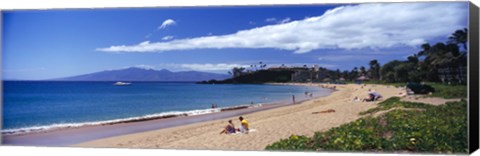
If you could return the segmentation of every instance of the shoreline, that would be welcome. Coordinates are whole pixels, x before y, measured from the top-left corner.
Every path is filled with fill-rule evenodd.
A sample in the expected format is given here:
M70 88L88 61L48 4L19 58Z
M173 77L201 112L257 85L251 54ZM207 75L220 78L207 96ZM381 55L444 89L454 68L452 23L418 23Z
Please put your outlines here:
M367 94L369 89L373 89L382 94L385 100L393 96L398 96L402 89L394 87L381 85L334 84L287 83L284 85L301 85L334 88L338 91L333 92L327 96L304 101L299 104L292 105L243 114L242 116L249 121L251 129L255 130L248 134L226 135L218 135L227 122L231 118L236 126L240 125L237 116L224 118L208 121L137 133L117 136L95 140L73 145L75 147L103 147L126 148L151 148L174 149L244 150L263 150L268 145L281 139L287 138L291 135L302 135L311 136L318 131L324 131L353 121L362 117L359 112L364 111L377 106L375 102L358 102L351 100L355 97L364 98ZM315 113L331 109L336 110L332 113Z
M29 145L52 146L63 146L110 137L130 134L179 126L201 122L206 122L234 116L240 114L247 114L270 109L291 105L291 102L283 101L277 101L269 103L259 103L251 105L242 105L202 110L208 112L197 114L187 114L186 112L182 112L175 114L169 114L152 116L147 116L127 118L112 120L96 122L78 126L74 124L68 125L61 127L55 127L47 129L42 129L17 133L2 132L2 144L9 145ZM298 103L313 99L324 97L325 96L316 96L308 98L299 98ZM151 124L157 124L157 126L147 126ZM331 90L329 94L330 95L333 91ZM93 134L95 133L99 133L100 130L100 134ZM134 126L138 128L133 128Z

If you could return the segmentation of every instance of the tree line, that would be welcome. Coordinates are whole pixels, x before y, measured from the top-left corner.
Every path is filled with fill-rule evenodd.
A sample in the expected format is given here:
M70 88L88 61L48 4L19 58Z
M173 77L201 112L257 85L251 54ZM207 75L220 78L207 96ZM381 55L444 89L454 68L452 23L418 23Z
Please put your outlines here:
M439 42L433 45L426 43L421 45L421 50L418 52L410 56L405 60L394 60L386 63L382 66L376 59L370 61L368 69L364 66L358 67L354 67L351 71L346 70L340 73L340 70L330 71L328 77L335 78L343 77L344 79L354 81L360 77L364 76L371 80L390 83L403 82L437 82L442 83L465 84L467 77L467 38L468 30L465 28L456 31L452 33L446 42Z

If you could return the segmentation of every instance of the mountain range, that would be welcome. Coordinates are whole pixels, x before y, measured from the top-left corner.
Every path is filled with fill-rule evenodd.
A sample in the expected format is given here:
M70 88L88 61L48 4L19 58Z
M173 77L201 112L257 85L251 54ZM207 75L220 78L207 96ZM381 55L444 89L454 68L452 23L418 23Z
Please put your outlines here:
M88 74L81 75L62 78L55 79L53 80L60 81L169 81L173 82L184 81L191 81L189 82L198 81L202 81L215 79L216 80L221 80L225 79L230 78L230 75L195 71L187 71L173 72L165 69L159 70L149 69L134 67L123 69L102 71Z

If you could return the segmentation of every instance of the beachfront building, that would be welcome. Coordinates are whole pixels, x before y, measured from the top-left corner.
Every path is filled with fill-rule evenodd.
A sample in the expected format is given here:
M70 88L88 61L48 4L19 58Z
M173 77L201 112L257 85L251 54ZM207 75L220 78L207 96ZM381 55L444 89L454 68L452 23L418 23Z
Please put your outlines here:
M362 75L356 79L357 84L358 83L361 83L365 81L368 81L369 79L367 76L363 75Z
M451 83L460 84L465 84L467 80L467 68L464 66L459 66L461 67L453 68L442 68L438 69L438 75L442 83L446 83L451 84Z
M313 72L307 68L308 69L295 69L293 74L292 72L291 81L294 82L311 82L311 81L313 78Z
M309 68L305 66L303 67L298 67L290 68L294 71L291 76L291 81L294 82L323 82L324 79L328 77L328 70L324 68L322 68L317 65L313 65L312 68Z

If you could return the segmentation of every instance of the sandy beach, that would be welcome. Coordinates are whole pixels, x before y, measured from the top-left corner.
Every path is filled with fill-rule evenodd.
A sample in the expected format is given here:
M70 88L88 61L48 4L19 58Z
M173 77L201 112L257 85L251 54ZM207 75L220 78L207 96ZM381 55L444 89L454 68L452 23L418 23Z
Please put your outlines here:
M367 96L368 89L372 89L383 95L385 99L394 96L398 96L402 89L390 86L378 85L366 85L350 84L342 85L320 84L297 84L289 83L288 85L315 85L319 87L322 85L335 86L337 91L328 96L309 100L298 104L242 115L249 121L250 129L254 129L248 134L243 134L227 135L219 133L230 118L238 128L240 124L238 117L234 117L168 128L101 139L72 145L78 147L101 147L146 148L179 149L203 149L226 150L262 150L268 145L281 139L289 137L291 135L300 135L313 136L314 132L327 130L355 120L361 117L358 112L364 111L376 107L376 103L372 102L365 102L353 101L354 97L363 98ZM325 111L332 109L336 112L324 113L313 113L316 112Z

